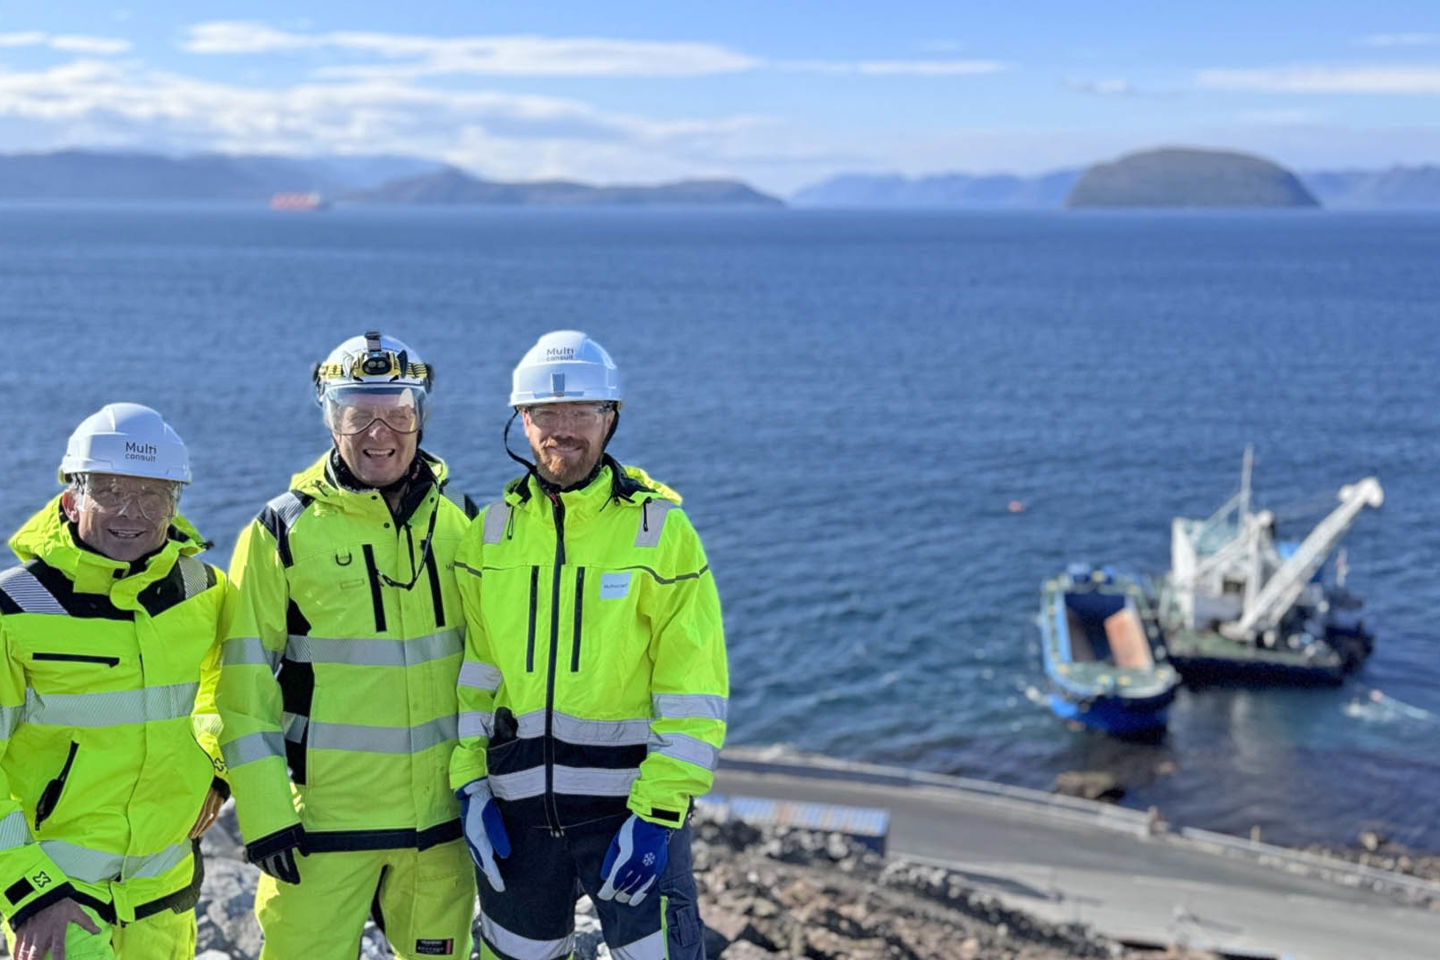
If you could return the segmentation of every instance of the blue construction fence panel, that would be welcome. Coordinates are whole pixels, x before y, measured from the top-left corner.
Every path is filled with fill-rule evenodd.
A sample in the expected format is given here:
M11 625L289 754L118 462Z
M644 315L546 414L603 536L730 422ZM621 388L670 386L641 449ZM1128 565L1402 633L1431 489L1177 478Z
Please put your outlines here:
M885 855L890 813L884 809L817 803L784 801L762 798L711 794L696 801L710 814L722 820L735 819L757 826L770 825L837 833L850 837L881 855Z

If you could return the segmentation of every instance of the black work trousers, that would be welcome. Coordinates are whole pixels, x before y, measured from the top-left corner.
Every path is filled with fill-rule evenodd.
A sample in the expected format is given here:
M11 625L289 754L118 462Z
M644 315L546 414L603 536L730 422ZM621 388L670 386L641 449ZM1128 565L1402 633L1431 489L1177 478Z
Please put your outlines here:
M599 915L604 939L614 957L626 960L704 960L702 929L697 906L691 854L692 832L688 824L671 834L666 869L639 906L597 898L604 880L600 870L612 839L627 817L622 814L567 828L557 837L545 826L530 826L507 819L506 826L512 849L510 857L496 860L506 889L496 892L480 871L476 873L481 906L482 960L555 960L571 956L574 943L574 912L578 888L591 897Z

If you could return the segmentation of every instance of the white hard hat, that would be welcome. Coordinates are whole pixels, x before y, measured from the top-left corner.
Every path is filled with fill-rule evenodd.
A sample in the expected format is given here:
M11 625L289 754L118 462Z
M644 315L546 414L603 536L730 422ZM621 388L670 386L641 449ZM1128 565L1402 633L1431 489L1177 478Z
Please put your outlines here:
M618 369L607 351L597 342L580 331L554 331L541 336L513 371L510 405L518 407L531 404L581 401L622 403L622 393Z
M154 409L136 403L113 403L105 406L81 422L70 436L59 469L60 481L65 482L70 475L94 472L166 480L182 483L191 482L188 452L182 440Z
M433 380L433 369L402 341L375 331L369 331L362 335L349 338L337 346L314 370L317 402L323 402L327 390L334 387L363 385L388 386L413 386L428 394Z

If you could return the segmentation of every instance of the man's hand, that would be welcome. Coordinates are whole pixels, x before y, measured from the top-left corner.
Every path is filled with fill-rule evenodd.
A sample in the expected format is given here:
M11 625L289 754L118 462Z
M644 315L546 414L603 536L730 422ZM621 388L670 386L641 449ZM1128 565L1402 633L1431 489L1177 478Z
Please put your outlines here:
M604 882L597 896L604 900L614 900L634 906L642 902L657 878L664 871L668 858L668 846L671 830L643 819L632 813L623 823L612 842L603 862L601 872Z
M68 925L73 923L94 934L100 933L100 928L73 899L66 898L42 909L28 919L15 932L15 945L14 955L17 960L44 960L48 954L53 960L65 960L65 939Z
M213 786L208 792L196 821L188 835L189 839L196 839L203 835L215 822L225 799Z
M297 824L266 836L246 846L246 859L266 874L282 882L298 885L301 881L295 855L304 853L305 834L302 826Z
M472 858L496 891L504 891L505 887L495 857L505 858L510 855L511 847L502 817L486 778L473 780L457 793L461 802L463 833Z

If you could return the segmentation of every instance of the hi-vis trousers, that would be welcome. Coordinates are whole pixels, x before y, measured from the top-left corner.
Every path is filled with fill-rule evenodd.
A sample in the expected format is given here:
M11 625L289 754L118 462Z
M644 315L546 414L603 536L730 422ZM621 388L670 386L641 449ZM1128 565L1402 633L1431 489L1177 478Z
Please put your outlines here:
M196 952L197 928L196 914L193 908L178 913L170 910L164 910L124 925L108 923L88 907L81 908L100 929L99 934L92 934L73 922L68 926L65 941L66 960L193 960ZM3 929L12 957L14 953L15 935L7 923Z
M474 866L462 839L421 850L407 849L315 853L296 857L301 884L291 886L262 873L256 891L255 910L264 938L260 960L356 960L366 919L373 918L384 933L395 956L401 960L427 960L431 958L470 959L472 942L471 931L475 910Z
M508 819L506 825L512 848L510 857L496 860L506 889L498 893L477 870L481 902L481 960L557 960L570 957L574 947L574 919L577 883L593 900L612 956L626 960L704 960L704 951L691 858L691 828L687 825L671 834L666 870L637 907L596 897L603 882L601 867L609 845L627 814L566 828L562 835L554 838L546 826L525 825Z

